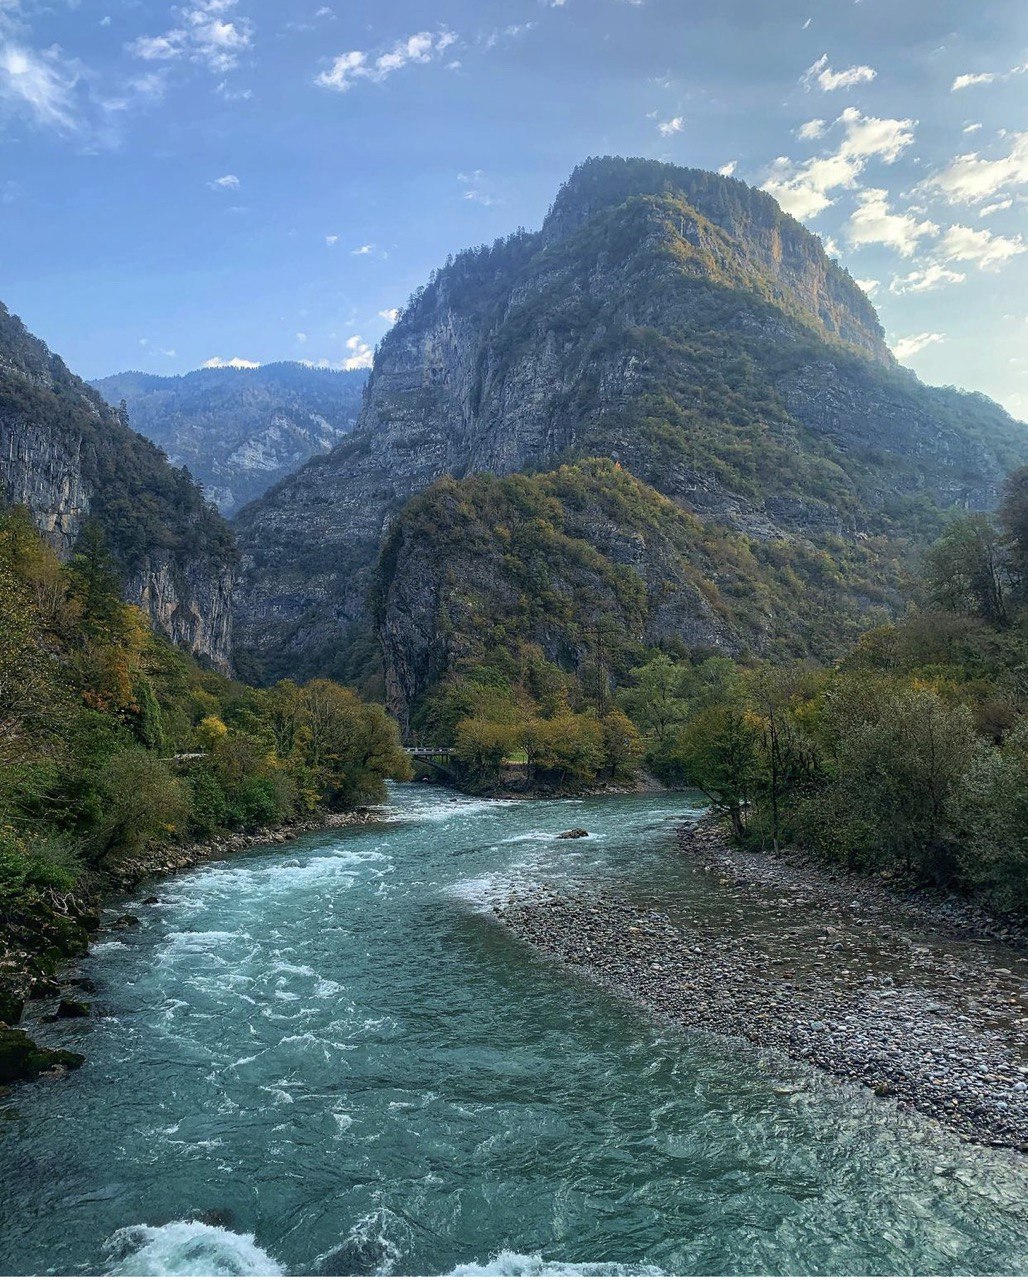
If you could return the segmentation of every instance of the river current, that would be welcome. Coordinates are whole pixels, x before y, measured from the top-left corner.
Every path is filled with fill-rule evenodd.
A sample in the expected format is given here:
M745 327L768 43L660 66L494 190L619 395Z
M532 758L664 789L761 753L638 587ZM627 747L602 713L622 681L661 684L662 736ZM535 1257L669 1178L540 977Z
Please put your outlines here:
M487 802L417 785L393 787L386 824L326 832L205 866L156 885L157 905L126 900L140 927L104 937L81 968L98 986L90 1021L39 1028L42 1039L84 1051L87 1065L64 1079L21 1087L0 1100L0 1274L299 1274L1023 1273L1028 1267L1028 1177L1016 1156L963 1146L940 1129L795 1065L722 1040L654 1027L640 1012L539 959L495 922L489 906L511 886L616 883L642 895L687 894L716 906L717 883L674 857L674 821L697 810L689 795L629 796L571 802ZM569 826L587 827L590 838L563 842L553 837Z

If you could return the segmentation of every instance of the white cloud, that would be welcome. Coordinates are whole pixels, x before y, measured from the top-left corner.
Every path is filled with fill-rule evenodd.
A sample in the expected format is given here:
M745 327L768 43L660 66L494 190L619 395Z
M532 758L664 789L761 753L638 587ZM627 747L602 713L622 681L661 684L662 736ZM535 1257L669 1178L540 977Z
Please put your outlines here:
M400 313L398 308L388 308L379 311L378 315L391 324L394 324L398 318Z
M983 126L981 122L971 122L963 128L962 132L966 134L971 134L982 129Z
M717 172L723 176L733 176L737 168L737 160L732 160L718 168Z
M951 86L951 92L957 92L967 88L984 84L989 84L999 81L1005 81L1015 76L1028 72L1028 62L1016 66L1003 73L988 72L963 74L956 76Z
M939 263L933 263L921 270L915 270L903 277L895 277L890 284L890 292L897 295L926 292L947 284L962 283L967 278L964 273L951 270Z
M928 220L919 222L912 213L893 213L889 207L887 191L881 189L866 189L859 194L859 204L844 226L850 246L857 247L878 244L895 250L902 256L910 256L917 248L922 238L938 235L938 226Z
M352 255L357 256L368 256L372 254L374 250L374 245L369 243L359 246L351 251Z
M1003 211L1011 207L1014 202L1010 197L984 206L979 210L978 214L979 218L987 217L997 212Z
M938 191L951 203L979 204L990 200L1003 190L1028 184L1028 131L1005 135L1011 147L1006 155L994 160L983 159L979 153L967 153L957 157L948 165L926 181L925 186Z
M234 174L227 174L210 182L209 185L212 189L237 189L240 185L240 179Z
M770 167L763 189L775 197L786 211L801 219L814 217L833 203L832 193L841 189L853 189L871 159L877 158L890 165L913 142L915 121L864 116L855 107L845 109L825 132L841 130L843 136L834 152L800 163L785 157L778 157Z
M898 339L892 345L892 349L898 360L902 361L911 357L930 345L944 341L946 336L945 334L933 332L925 332Z
M965 88L980 84L990 83L996 79L995 73L979 73L977 74L966 74L958 75L954 80L951 86L951 91L955 92Z
M356 334L346 340L346 348L351 353L342 363L342 368L346 370L354 370L371 368L373 363L373 349L360 335Z
M128 45L129 52L145 61L165 61L183 58L205 66L213 72L223 73L237 66L239 55L252 45L252 29L248 19L228 20L224 15L236 7L237 0L194 0L171 10L178 24L161 35L140 37Z
M684 120L682 116L677 116L658 123L657 128L662 137L670 137L681 132L684 128Z
M497 29L485 36L483 42L485 50L490 50L500 43L503 39L515 39L532 30L537 25L533 22L517 24L511 24L503 28Z
M326 245L331 247L338 243L339 236L334 234L326 235L325 240Z
M876 78L877 72L868 65L857 65L836 72L831 69L827 54L823 54L818 60L809 67L801 78L801 83L809 89L816 83L823 91L831 91L843 88L848 88L864 82L868 82Z
M819 138L823 135L827 127L827 123L823 119L815 118L804 123L797 131L797 137L803 140L811 140Z
M985 270L997 268L1010 259L1025 252L1028 248L1020 234L1012 238L993 234L986 230L978 230L962 225L953 225L946 232L940 246L942 252L948 260L971 262Z
M299 343L306 343L308 339L308 335L303 332L297 332L295 336L295 340Z
M260 367L260 362L251 361L237 356L227 360L220 357L214 357L202 363L202 368L217 369L227 368L240 369L255 369Z
M464 199L489 207L504 202L489 188L490 184L487 175L481 168L470 172L458 172L457 177L458 182L465 187L463 194Z
M434 32L422 31L396 43L391 49L374 57L364 51L352 50L336 56L329 69L319 74L314 83L337 92L345 92L352 88L355 82L362 79L379 82L409 64L424 64L432 61L456 42L456 35L444 29Z
M855 282L862 291L870 297L873 297L880 285L880 281L876 279L856 279Z
M41 54L10 43L0 47L0 100L27 115L38 125L68 132L76 130L79 124L74 107L74 92L78 77L76 69L61 59L60 51L55 48Z

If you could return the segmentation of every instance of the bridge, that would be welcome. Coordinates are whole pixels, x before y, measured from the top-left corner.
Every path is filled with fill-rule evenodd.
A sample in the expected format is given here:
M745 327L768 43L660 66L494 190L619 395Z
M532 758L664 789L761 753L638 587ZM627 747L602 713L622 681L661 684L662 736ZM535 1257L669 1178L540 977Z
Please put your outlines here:
M406 752L414 758L430 761L440 761L449 762L454 754L454 748L443 746L413 746L405 748Z

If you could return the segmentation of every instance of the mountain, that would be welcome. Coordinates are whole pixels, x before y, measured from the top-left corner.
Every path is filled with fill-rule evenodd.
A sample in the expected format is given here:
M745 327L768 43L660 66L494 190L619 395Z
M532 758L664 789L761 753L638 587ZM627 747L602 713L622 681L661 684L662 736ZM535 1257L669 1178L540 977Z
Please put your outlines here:
M634 638L671 641L700 627L702 644L728 651L813 646L823 620L871 609L876 600L893 609L902 598L902 546L935 534L947 508L986 509L994 505L1003 474L1028 459L1028 431L985 397L925 386L894 362L871 302L811 235L769 196L731 178L644 160L599 159L581 165L561 190L541 229L458 255L416 293L378 349L357 429L327 455L312 460L237 516L244 586L237 618L238 640L268 675L326 669L352 678L366 671L384 647L391 701L401 715L441 671L438 645L459 652L461 574L452 572L451 506L457 506L493 567L494 637L507 598L503 544L512 534L472 475L550 471L591 458L606 458L630 474L651 514L625 527L605 511L595 469L577 483L592 493L571 523L554 511L553 530L600 551L613 572L634 574L637 591L651 600L660 582L640 569L635 547L652 545L646 529L663 497L662 519L684 522L671 538L680 570L667 579L693 584L671 611L636 618ZM740 568L735 587L760 605L742 610L725 606L726 555ZM584 652L554 639L547 659L575 668ZM406 503L421 494L416 542ZM404 618L412 604L406 586L432 603ZM841 640L829 625L821 647ZM458 483L427 492L444 475ZM795 565L807 563L808 590ZM698 536L712 551L689 549ZM519 628L507 615L508 639Z
M114 408L124 402L133 426L165 451L174 465L187 467L226 517L313 457L330 449L355 425L367 376L365 372L326 370L295 362L278 362L252 369L206 368L173 378L128 371L96 381L92 384Z
M232 644L232 596L237 554L227 525L184 471L174 468L156 446L130 429L126 421L0 304L0 499L28 508L39 528L63 558L70 554L86 519L98 522L124 583L125 598L144 607L156 629L193 654L222 669L228 669Z

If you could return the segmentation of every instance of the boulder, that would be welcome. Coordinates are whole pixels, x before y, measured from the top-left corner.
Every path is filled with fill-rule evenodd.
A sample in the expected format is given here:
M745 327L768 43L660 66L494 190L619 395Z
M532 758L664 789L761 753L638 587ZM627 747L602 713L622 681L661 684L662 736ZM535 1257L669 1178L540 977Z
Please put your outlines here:
M79 1068L84 1061L83 1055L65 1050L51 1050L40 1047L21 1030L0 1028L0 1084L6 1084L14 1081L34 1079L44 1072L60 1067L71 1069Z
M574 828L560 833L556 838L563 839L577 839L589 836L589 833L585 828Z
M57 1019L71 1019L88 1017L90 1013L90 1007L88 1003L70 998L65 998L60 1001L55 1015Z

